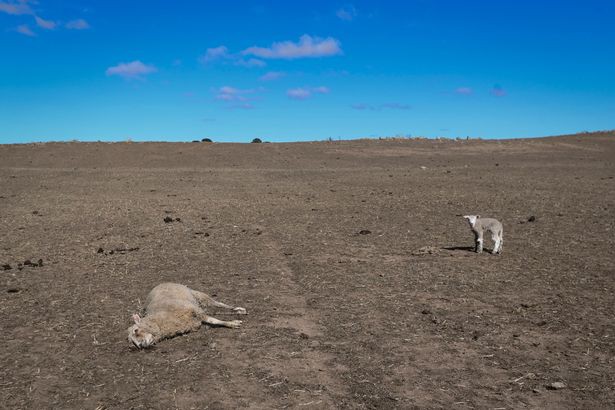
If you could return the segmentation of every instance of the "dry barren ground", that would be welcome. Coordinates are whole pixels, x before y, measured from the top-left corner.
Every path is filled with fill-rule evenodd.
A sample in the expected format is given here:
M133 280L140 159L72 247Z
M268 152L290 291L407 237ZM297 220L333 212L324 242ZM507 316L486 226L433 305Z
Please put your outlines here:
M501 408L615 408L615 133L601 133L533 140L499 141L445 141L397 140L279 144L134 143L56 143L0 146L0 265L0 328L0 408L149 409ZM179 282L249 310L241 329L210 328L168 340L147 351L131 350L125 337L131 313L139 310L150 288L163 281ZM505 241L502 256L471 253L473 235L460 215L470 212L503 220ZM232 317L224 312L213 313L218 318Z

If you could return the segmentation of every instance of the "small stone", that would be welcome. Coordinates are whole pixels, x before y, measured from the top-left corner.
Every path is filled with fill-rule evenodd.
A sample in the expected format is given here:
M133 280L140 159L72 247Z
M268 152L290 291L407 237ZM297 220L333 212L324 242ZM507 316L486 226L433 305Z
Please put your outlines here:
M10 264L3 264L2 266L3 270L11 270L12 268Z
M181 220L178 216L177 218L176 216L175 221L180 222L181 222Z
M566 388L566 386L564 383L560 382L554 382L549 385L546 386L547 389L552 390L558 390Z
M29 266L33 265L31 261L29 260L25 260L23 263L24 266Z
M427 314L431 314L431 311L428 309L423 309L421 312L421 313L426 315Z
M7 289L7 292L10 293L16 293L20 292L20 289L16 288L11 288Z
M43 261L40 257L38 261L37 260L37 265L40 267L44 266L43 265Z
M168 216L164 218L164 222L166 223L170 223L174 221L173 220L171 217Z
M308 335L305 333L301 332L299 335L300 338L303 339L309 339L309 335Z
M371 231L369 230L363 230L359 231L359 234L362 235L366 235L371 234Z
M533 215L529 217L527 221L530 222L534 222L536 221L536 217Z
M97 251L98 254L104 253L104 249L101 247L99 247Z

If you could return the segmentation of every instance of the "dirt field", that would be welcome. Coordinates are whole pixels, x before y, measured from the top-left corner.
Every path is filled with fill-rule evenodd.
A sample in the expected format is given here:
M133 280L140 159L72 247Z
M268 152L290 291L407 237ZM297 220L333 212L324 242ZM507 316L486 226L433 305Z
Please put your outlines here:
M0 408L149 409L248 409L411 408L590 409L615 408L615 132L529 140L505 141L448 141L396 140L278 144L139 143L56 143L0 146L0 265L0 306ZM164 281L179 282L249 310L241 329L209 328L161 342L149 351L129 348L126 332L132 312L139 312L150 288ZM496 217L504 223L503 255L472 253L473 237L461 213ZM222 310L211 313L222 320L234 317Z

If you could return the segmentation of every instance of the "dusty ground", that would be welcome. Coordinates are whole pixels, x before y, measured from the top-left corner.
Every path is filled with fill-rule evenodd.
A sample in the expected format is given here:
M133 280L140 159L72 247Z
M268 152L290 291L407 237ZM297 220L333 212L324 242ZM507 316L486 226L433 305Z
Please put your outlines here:
M615 404L615 133L603 133L535 140L501 141L435 141L397 140L279 144L58 143L0 146L0 264L11 265L0 269L0 408L148 409L499 408L614 408ZM130 349L125 335L132 313L139 310L150 288L163 281L181 282L249 310L241 330L210 328L162 342L148 352ZM460 215L470 212L502 219L505 239L502 256L469 252L474 237ZM224 312L213 313L218 318L233 317ZM566 386L553 390L555 381ZM164 223L165 217L181 220Z

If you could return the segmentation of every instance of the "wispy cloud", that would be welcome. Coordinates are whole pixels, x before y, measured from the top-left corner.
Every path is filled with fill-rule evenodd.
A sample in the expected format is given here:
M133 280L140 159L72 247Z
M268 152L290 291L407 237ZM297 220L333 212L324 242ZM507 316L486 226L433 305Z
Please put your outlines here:
M385 109L402 110L408 110L412 109L410 105L401 103L394 102L392 103L386 103L381 105L381 108Z
M0 12L2 12L13 15L30 15L34 13L29 5L30 1L24 0L20 0L16 2L13 1L7 2L0 1Z
M390 110L409 110L412 108L410 105L396 102L392 102L390 103L386 103L378 105L375 105L363 103L352 104L350 108L357 110L364 110L377 111L389 109Z
M348 4L337 10L336 13L337 17L345 21L350 21L354 20L357 16L357 14L358 14L356 9L352 4Z
M73 30L83 30L91 28L89 24L86 20L82 19L78 19L67 22L65 25L65 28Z
M55 29L57 25L56 22L50 20L46 20L38 16L35 16L35 20L38 26L44 29L51 30Z
M312 94L308 89L302 88L293 88L295 89L291 89L287 90L287 96L292 99L299 100L303 100L309 98Z
M248 99L242 95L243 91L233 87L228 86L224 86L220 87L216 96L216 99L226 101L244 101Z
M237 88L229 86L223 86L216 90L216 99L224 101L233 102L245 102L254 100L255 98L249 96L259 92L263 90L262 88L242 89Z
M468 87L458 87L455 91L456 94L465 95L469 95L473 94L473 92L472 88Z
M330 93L330 88L323 86L317 87L303 87L295 88L287 90L287 96L292 99L299 100L304 100L310 98L314 94L326 94Z
M505 91L502 86L498 84L495 84L491 90L491 94L497 97L502 97L506 95L507 95L506 89Z
M30 7L39 3L35 0L10 0L8 1L0 1L0 13L5 13L11 15L29 15L33 16L36 24L39 27L46 30L53 30L59 27L59 22L51 20L44 19ZM67 22L63 28L75 30L82 30L90 28L89 24L83 19L78 19ZM29 26L24 24L17 27L16 31L22 34L30 36L36 36L36 34Z
M267 82L268 81L274 81L286 76L286 73L282 72L271 71L259 77L259 80Z
M244 59L240 58L235 61L235 65L237 65L247 67L265 67L267 64L263 61L259 59L254 58Z
M240 54L231 54L226 46L221 45L213 48L208 48L204 54L198 59L201 63L206 65L218 62L222 62L231 63L235 65L252 68L253 67L262 67L267 66L265 62L256 58L245 58Z
M312 91L316 93L322 94L326 94L330 93L330 89L328 87L322 86L318 86L320 87L313 88Z
M352 104L351 107L352 108L356 110L374 110L378 109L374 106L369 104L361 103L355 103L357 104Z
M299 42L286 41L273 43L270 47L250 47L242 52L243 55L252 55L260 58L269 59L290 59L324 57L342 54L341 44L337 39L330 37L324 39L317 37L312 37L306 34L300 37Z
M34 37L37 35L32 31L28 25L24 24L17 27L15 30L19 33L27 36Z
M107 68L106 73L107 76L119 76L125 79L143 79L147 75L158 71L156 67L152 65L148 65L144 64L140 61L136 60L129 63L121 63L115 66Z
M199 60L201 63L206 64L216 61L231 58L227 46L219 46L212 48L208 48L205 53L205 54L200 57Z

